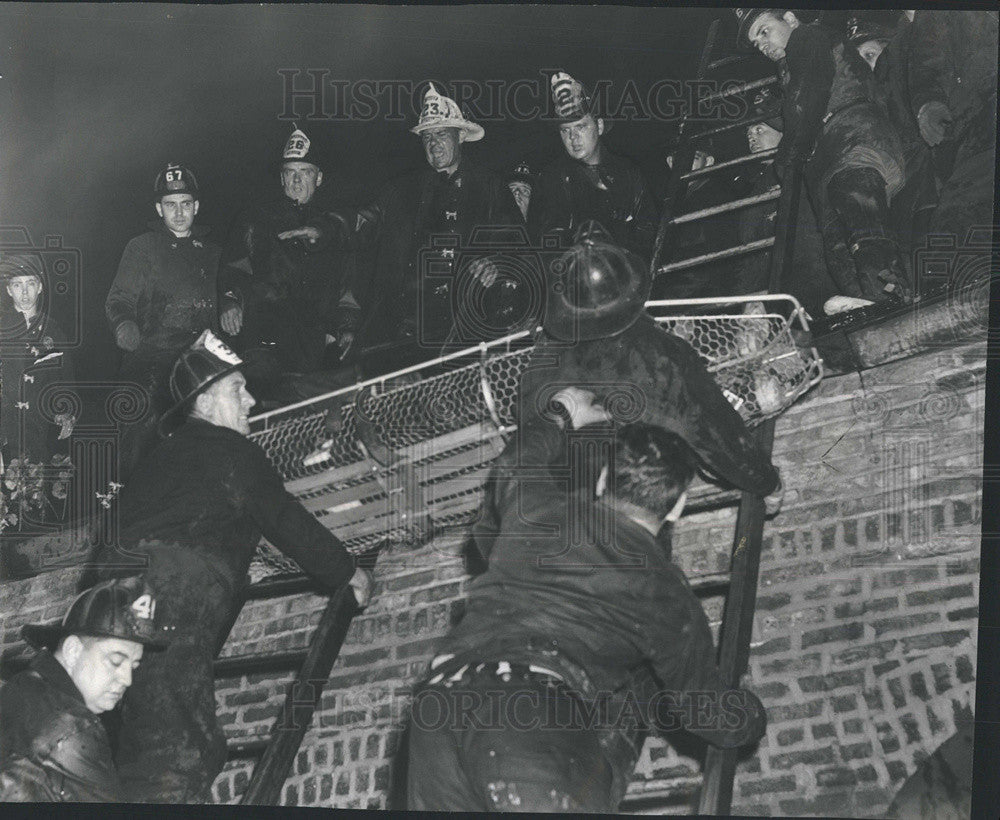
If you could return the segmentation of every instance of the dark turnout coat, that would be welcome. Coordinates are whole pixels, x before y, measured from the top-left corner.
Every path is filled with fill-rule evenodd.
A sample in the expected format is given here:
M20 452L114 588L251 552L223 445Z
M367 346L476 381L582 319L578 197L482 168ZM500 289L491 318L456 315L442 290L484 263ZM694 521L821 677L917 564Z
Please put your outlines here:
M118 802L122 800L121 788L106 731L100 719L86 707L82 696L67 672L48 650L41 650L28 669L12 677L0 690L0 802Z
M782 73L784 130L775 164L805 163L806 176L814 190L821 191L835 174L848 168L873 168L881 174L890 200L902 186L904 178L904 159L900 138L877 101L870 69L854 48L817 25L799 25L789 36Z
M198 420L190 420L152 451L120 493L119 505L121 553L105 548L96 556L101 577L142 574L158 596L158 617L173 630L170 648L145 658L125 696L118 762L128 798L142 802L200 802L208 799L211 784L225 761L225 740L216 722L212 665L239 611L249 566L262 534L330 591L346 584L354 573L353 559L340 542L285 489L281 478L259 446L237 432Z
M74 378L72 357L67 338L60 325L44 312L39 312L29 325L22 314L13 310L3 310L0 314L0 388L0 445L7 460L24 457L30 462L47 462L64 448L58 441L62 426L54 421L54 410L58 405L50 394L46 401L48 406L43 406L41 400L48 387L65 382L68 390Z
M611 397L610 408L618 408L619 420L656 425L681 437L692 449L707 470L723 482L744 490L765 495L776 489L779 476L767 457L762 453L737 412L731 406L693 348L686 341L658 327L653 319L644 312L629 329L616 336L568 344L543 336L535 347L521 383L519 424L538 423L543 393L551 384L576 385L593 392L599 403Z
M168 368L179 353L194 341L205 328L217 329L216 296L217 274L221 248L205 238L208 229L196 225L188 238L178 238L160 221L148 223L151 230L132 239L126 246L105 304L105 311L112 334L128 319L139 326L141 341L137 351L124 354L123 369L128 372L139 362L161 362Z
M497 228L523 226L524 220L507 185L499 176L463 158L450 179L428 167L402 175L384 185L371 204L353 213L353 243L372 252L372 273L357 290L366 315L366 338L373 342L398 335L404 328L416 334L423 328L428 338L439 345L447 335L460 293L475 293L474 284L457 280L467 272L469 262L505 250L499 240L510 234Z
M613 719L599 728L601 748L622 789L640 751L636 732L654 729L651 692L721 692L725 689L716 664L712 636L703 610L682 572L670 560L667 543L594 495L594 442L583 437L577 444L550 424L522 431L511 441L491 472L483 514L473 531L477 547L489 561L488 569L470 583L464 618L443 641L438 652L455 656L436 669L446 676L461 665L493 661L539 665L556 673L592 707L606 697L610 715L619 715L625 703L639 699L638 727Z
M600 165L587 166L563 154L541 172L529 209L529 225L533 241L538 245L543 235L553 232L564 233L568 245L579 226L588 220L595 220L611 233L617 243L636 253L646 261L650 259L657 228L657 209L638 167L602 146Z
M319 370L323 365L327 334L334 336L357 327L361 315L351 292L355 275L354 255L342 249L342 224L331 218L316 200L301 205L284 196L278 200L254 206L238 218L232 229L223 255L219 286L221 311L235 305L244 309L244 324L236 345L242 349L254 347L261 343L274 343L277 359L285 370L303 373ZM306 227L315 228L320 234L313 244L301 238L279 239L279 233Z

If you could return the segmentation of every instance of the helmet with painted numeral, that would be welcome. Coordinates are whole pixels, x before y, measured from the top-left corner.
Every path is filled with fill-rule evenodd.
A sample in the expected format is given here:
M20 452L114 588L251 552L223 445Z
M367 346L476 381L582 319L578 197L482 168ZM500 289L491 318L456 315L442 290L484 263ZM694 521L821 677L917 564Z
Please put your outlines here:
M22 636L35 647L55 648L61 638L72 635L119 639L136 642L155 649L165 646L162 629L157 627L155 619L156 599L140 576L103 582L82 593L76 598L60 621L47 624L27 624L22 629Z
M197 200L199 196L199 188L194 174L187 168L175 163L170 163L157 175L154 185L154 201L159 202L162 197L174 194L190 194Z

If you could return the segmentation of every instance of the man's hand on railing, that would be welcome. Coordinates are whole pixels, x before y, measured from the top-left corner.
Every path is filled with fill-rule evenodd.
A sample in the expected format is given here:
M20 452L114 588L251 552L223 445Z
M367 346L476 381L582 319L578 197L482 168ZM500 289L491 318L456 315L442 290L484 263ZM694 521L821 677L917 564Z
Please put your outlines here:
M359 608L364 608L369 602L372 595L374 584L372 573L364 568L358 567L349 582L350 587L351 587Z

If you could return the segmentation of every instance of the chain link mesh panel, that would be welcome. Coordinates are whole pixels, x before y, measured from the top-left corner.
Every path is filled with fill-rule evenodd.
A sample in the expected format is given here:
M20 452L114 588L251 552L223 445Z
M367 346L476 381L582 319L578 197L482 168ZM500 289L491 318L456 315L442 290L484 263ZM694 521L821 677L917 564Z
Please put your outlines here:
M385 541L397 545L422 541L434 530L467 525L478 509L488 465L504 446L501 434L514 430L518 382L531 354L529 334L524 333L366 382L252 419L252 439L259 443L295 493L338 535L352 553L362 553ZM723 300L683 300L650 303L648 307L664 329L690 342L744 422L752 426L783 411L822 378L822 364L815 349L797 347L792 329L807 327L802 309L791 296L765 296ZM250 570L253 579L299 571L295 564L268 545L262 545ZM359 420L376 435L380 446L375 452L359 441ZM402 463L411 471L409 488L397 486ZM732 313L707 315L703 311L728 307ZM420 509L412 509L414 497L419 495Z

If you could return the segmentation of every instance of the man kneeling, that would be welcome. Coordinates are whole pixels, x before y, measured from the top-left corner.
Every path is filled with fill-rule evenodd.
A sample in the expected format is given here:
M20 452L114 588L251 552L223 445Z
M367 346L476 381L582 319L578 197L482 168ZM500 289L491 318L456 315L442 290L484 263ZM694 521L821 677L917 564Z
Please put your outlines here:
M466 615L445 641L413 703L409 751L408 808L421 810L615 812L629 782L646 731L685 729L716 746L731 748L755 741L764 731L762 704L752 693L723 687L705 613L681 571L670 561L660 527L680 516L694 472L694 455L679 437L652 426L632 425L613 431L600 425L609 418L588 392L571 386L559 396L576 431L561 432L552 424L529 446L554 455L528 461L545 467L528 476L501 478L489 489L500 518L496 534L475 530L481 551L489 555L489 569L470 584ZM608 450L594 444L594 433L610 443L610 457L595 455Z

